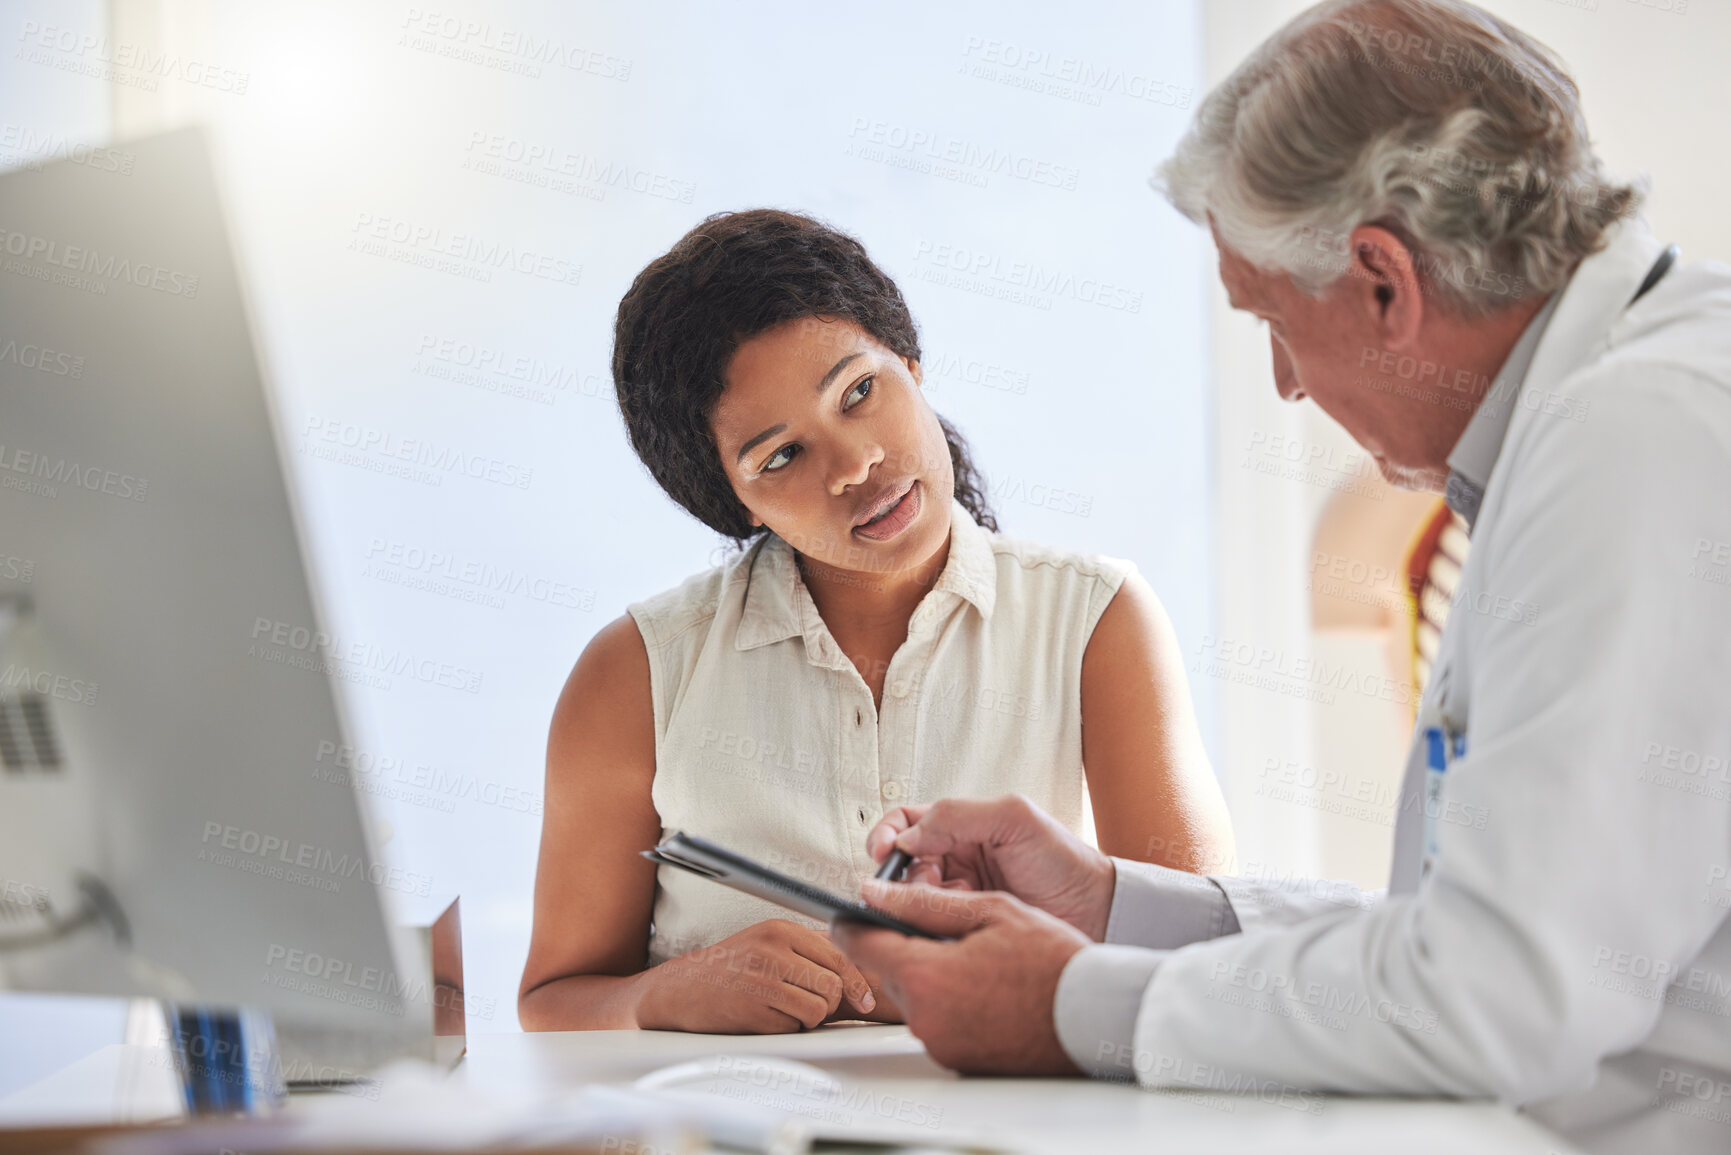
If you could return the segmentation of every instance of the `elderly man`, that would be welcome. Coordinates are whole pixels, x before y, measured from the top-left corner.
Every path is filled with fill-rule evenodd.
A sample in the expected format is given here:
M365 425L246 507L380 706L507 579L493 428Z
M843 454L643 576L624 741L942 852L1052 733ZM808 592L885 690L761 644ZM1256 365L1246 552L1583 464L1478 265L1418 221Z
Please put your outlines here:
M1498 1097L1597 1151L1731 1150L1731 778L1731 269L1680 264L1638 221L1639 189L1607 181L1592 151L1573 82L1549 51L1501 20L1458 0L1344 0L1315 7L1277 34L1208 97L1160 183L1179 210L1212 230L1230 303L1267 321L1280 395L1313 399L1370 452L1393 483L1439 491L1472 528L1473 548L1421 708L1397 816L1394 874L1386 895L1335 884L1284 890L1107 859L1020 799L948 801L893 811L868 836L875 859L897 845L917 857L910 885L867 883L868 901L957 941L940 943L839 924L832 933L861 966L877 972L934 1058L960 1070L1132 1077L1145 1086ZM1536 613L1475 612L1518 602Z

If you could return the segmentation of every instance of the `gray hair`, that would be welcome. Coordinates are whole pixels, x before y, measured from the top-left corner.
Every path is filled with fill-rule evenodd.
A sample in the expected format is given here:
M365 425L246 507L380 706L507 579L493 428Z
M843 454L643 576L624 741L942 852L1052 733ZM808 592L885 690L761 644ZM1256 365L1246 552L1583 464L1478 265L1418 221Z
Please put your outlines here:
M1286 271L1301 289L1317 295L1353 264L1348 237L1361 223L1386 226L1413 249L1422 287L1463 315L1479 316L1562 287L1581 260L1602 248L1612 223L1639 210L1645 184L1611 184L1592 149L1575 84L1558 58L1533 38L1463 0L1329 0L1301 14L1267 41L1205 98L1187 135L1151 182L1183 213L1200 224L1211 219L1226 244L1259 267Z

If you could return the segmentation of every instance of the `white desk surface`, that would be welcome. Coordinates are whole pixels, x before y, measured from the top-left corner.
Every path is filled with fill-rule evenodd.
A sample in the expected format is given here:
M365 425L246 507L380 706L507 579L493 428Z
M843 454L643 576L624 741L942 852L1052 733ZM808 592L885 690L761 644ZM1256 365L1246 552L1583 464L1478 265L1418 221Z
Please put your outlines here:
M711 1055L770 1055L804 1061L888 1098L921 1106L923 1118L941 1110L942 1124L1000 1134L1009 1146L1026 1152L1101 1155L1182 1151L1281 1153L1443 1153L1560 1155L1575 1149L1517 1113L1493 1104L1421 1100L1319 1097L1320 1110L1305 1110L1247 1097L1205 1092L1149 1092L1130 1085L1075 1079L1006 1079L957 1076L935 1064L903 1026L837 1026L792 1036L724 1036L645 1031L582 1032L470 1036L467 1054L452 1075L479 1089L556 1090L596 1082L625 1083L662 1066Z

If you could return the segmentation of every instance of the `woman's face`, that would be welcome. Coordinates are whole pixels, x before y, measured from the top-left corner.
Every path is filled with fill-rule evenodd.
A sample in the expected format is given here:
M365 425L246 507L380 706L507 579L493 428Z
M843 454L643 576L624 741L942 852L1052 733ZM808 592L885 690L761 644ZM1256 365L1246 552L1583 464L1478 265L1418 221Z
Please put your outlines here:
M755 525L766 526L807 557L838 568L879 574L918 568L946 545L955 477L940 423L921 393L919 363L902 359L852 321L810 317L783 323L742 343L726 369L724 390L712 415L712 428L725 471Z

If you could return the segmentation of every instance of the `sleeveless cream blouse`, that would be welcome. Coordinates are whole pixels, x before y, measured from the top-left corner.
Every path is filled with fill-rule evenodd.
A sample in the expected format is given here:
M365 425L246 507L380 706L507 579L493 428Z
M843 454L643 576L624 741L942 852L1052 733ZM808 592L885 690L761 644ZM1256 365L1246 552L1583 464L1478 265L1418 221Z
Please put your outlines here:
M938 582L919 603L885 677L882 709L822 621L786 542L767 534L728 562L630 608L649 654L656 741L652 797L663 829L694 833L819 886L851 896L875 867L864 849L864 834L889 807L950 797L1023 793L1073 831L1094 840L1081 756L1080 677L1084 650L1097 621L1133 567L1129 562L1062 551L1006 538L981 529L959 504L953 504L951 551ZM658 871L649 964L712 944L759 921L780 917L820 928L819 922L664 865Z

